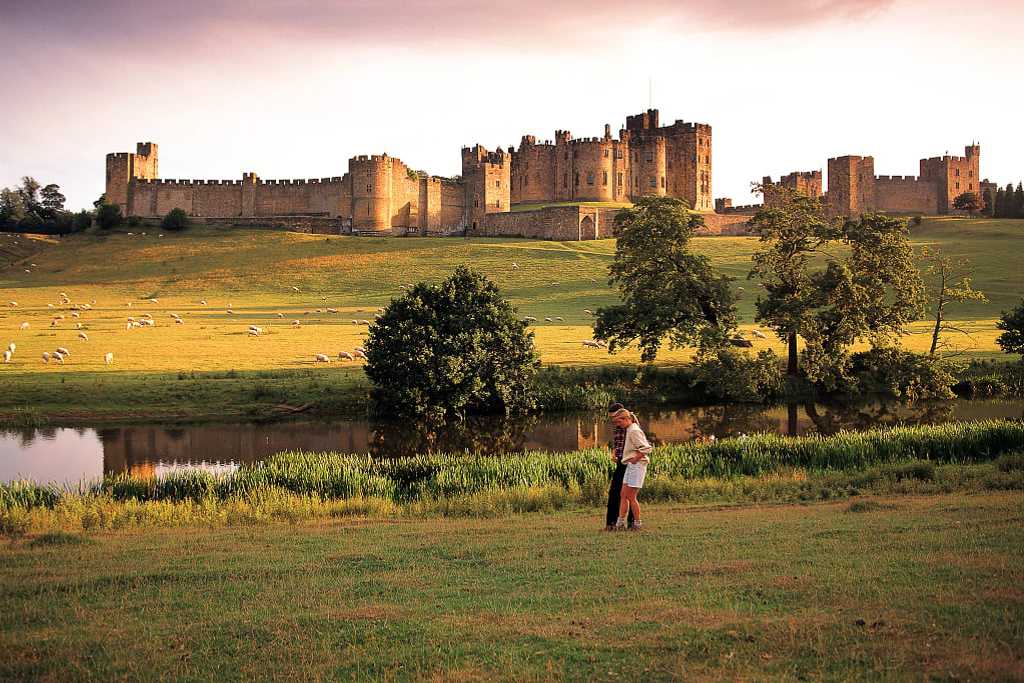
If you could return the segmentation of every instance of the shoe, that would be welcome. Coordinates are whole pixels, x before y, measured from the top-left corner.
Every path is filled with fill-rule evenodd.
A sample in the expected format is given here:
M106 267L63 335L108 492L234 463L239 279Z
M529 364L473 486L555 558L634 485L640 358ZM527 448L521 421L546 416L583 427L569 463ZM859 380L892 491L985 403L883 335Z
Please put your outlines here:
M637 532L641 532L645 529L642 525L636 526L638 525L635 525L631 527L630 526L629 531Z

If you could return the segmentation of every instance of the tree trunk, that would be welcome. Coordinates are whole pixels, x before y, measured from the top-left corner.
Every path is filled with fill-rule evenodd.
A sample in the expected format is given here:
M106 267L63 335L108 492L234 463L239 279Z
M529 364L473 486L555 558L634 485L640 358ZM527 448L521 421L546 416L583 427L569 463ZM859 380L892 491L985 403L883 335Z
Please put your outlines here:
M790 332L788 339L788 360L787 373L791 376L796 376L798 373L797 337L796 332Z
M935 354L941 330L943 308L942 301L937 305L936 312L936 318L932 336L931 345L929 353L931 355Z

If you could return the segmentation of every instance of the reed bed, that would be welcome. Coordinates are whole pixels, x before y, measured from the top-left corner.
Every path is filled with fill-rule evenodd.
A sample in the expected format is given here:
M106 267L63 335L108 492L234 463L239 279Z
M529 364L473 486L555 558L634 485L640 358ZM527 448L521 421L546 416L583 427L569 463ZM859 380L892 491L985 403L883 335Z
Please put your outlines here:
M76 494L30 483L0 484L0 509L54 507L62 497L104 497L116 501L158 502L253 501L271 492L329 501L374 500L403 505L459 499L503 491L560 490L573 493L605 490L613 465L606 450L592 449L569 453L533 452L499 455L432 454L406 458L376 459L366 455L330 453L284 452L229 474L217 475L200 471L176 472L160 478L142 479L123 475L111 476ZM820 473L861 471L875 466L913 462L968 464L993 460L1005 454L1024 451L1024 421L988 421L841 433L833 436L791 438L773 435L759 435L708 443L684 443L657 447L653 453L649 482L757 477L795 470Z

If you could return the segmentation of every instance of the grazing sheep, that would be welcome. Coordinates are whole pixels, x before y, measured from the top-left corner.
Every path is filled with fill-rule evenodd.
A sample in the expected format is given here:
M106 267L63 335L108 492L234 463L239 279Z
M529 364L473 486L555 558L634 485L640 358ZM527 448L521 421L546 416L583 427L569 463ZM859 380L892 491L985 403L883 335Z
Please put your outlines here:
M367 357L364 351L358 348L353 351L353 356L354 354L355 358L362 359L366 359Z
M6 364L10 363L10 362L12 355L11 351L7 350L6 349L3 353L3 363Z
M321 362L328 363L330 362L330 358L325 354L315 354L314 359L315 363Z
M57 352L54 352L51 357L54 360L58 362L63 366L65 358L64 355Z
M51 328L55 328L57 327L59 323L57 319L53 319L51 322L50 326Z
M253 336L260 336L260 331L255 329L249 329L248 331L248 335Z
M351 322L354 325L358 325L359 323L360 322L356 319L352 319Z
M180 318L176 318L175 321L176 324L184 324L184 320Z
M14 308L18 307L18 303L19 302L11 300L13 301L9 301L8 304L10 307Z
M374 314L374 319L377 320L381 319L382 317L382 315L377 313Z
M79 322L77 323L76 324L76 329L83 329L84 326L83 323Z
M57 347L56 352L64 356L69 356L71 355L69 350L64 347Z
M282 318L284 317L284 314L282 312L278 312L277 315L277 317Z
M583 340L582 343L584 346L589 347L596 348L600 348L600 344L592 340Z
M298 320L293 320L292 322L292 326L294 327L298 327L301 326L301 322Z
M71 318L80 318L80 314L76 311L77 312L72 312L71 316L73 317Z
M139 321L141 325L151 326L155 326L156 322L152 319L145 319L141 321Z
M546 317L543 319L547 322L553 322L553 319L550 317Z
M146 313L145 313L141 315L143 318L152 319L154 319L153 318L152 314Z
M338 313L337 309L333 308L327 308L326 310L328 314L329 313L333 314Z
M247 329L250 331L254 331L257 333L262 333L263 331L261 327L253 325L250 325Z
M767 335L766 335L758 329L755 329L751 331L752 335L760 339L767 339Z
M233 310L229 309L227 309L226 312L227 315L232 315L234 314Z
M555 319L557 321L564 321L563 317L560 316L556 316Z
M291 289L296 292L300 292L300 291L299 287L295 286L292 286Z
M14 342L10 342L8 346L8 350L13 354L16 350L16 345Z
M368 320L363 319L358 321L360 325L368 325L370 324L369 320Z
M526 316L523 320L523 321L529 323L538 321L536 320L538 319L532 316Z
M348 352L344 351L340 351L338 355L339 360L354 360L353 355Z
M113 364L114 358L114 354L111 352L107 352L104 356L104 361L105 365L109 365Z
M356 352L365 354L366 351L364 347L360 346L356 346L354 350Z
M44 351L42 354L42 360L44 364L48 364L51 356L49 352Z
M154 304L158 304L159 302L159 300L155 298L152 298L148 299L148 301Z
M136 324L132 321L128 321L127 323L126 321L126 330L132 330L135 325Z
M89 339L87 334L83 331L78 333L78 338L84 341L88 341Z
M51 309L55 308L53 307L55 306L51 303L47 303L47 307Z
M590 315L593 315L593 312L589 309L584 309L584 312Z
M200 300L199 304L205 306L207 305L207 301L205 300Z
M519 267L520 266L516 263L514 261L511 265L513 269L518 269Z

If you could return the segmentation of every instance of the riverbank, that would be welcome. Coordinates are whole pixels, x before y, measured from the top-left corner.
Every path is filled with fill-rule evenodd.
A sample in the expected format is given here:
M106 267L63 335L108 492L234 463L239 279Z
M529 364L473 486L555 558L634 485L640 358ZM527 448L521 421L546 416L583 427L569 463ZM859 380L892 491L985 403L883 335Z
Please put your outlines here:
M386 523L349 519L241 528L148 529L111 533L38 535L0 542L0 679L69 679L283 679L506 680L855 679L1013 680L1023 676L1024 540L1019 492L874 498L807 505L741 506L658 504L647 506L645 533L604 534L595 510L477 519L390 518Z

